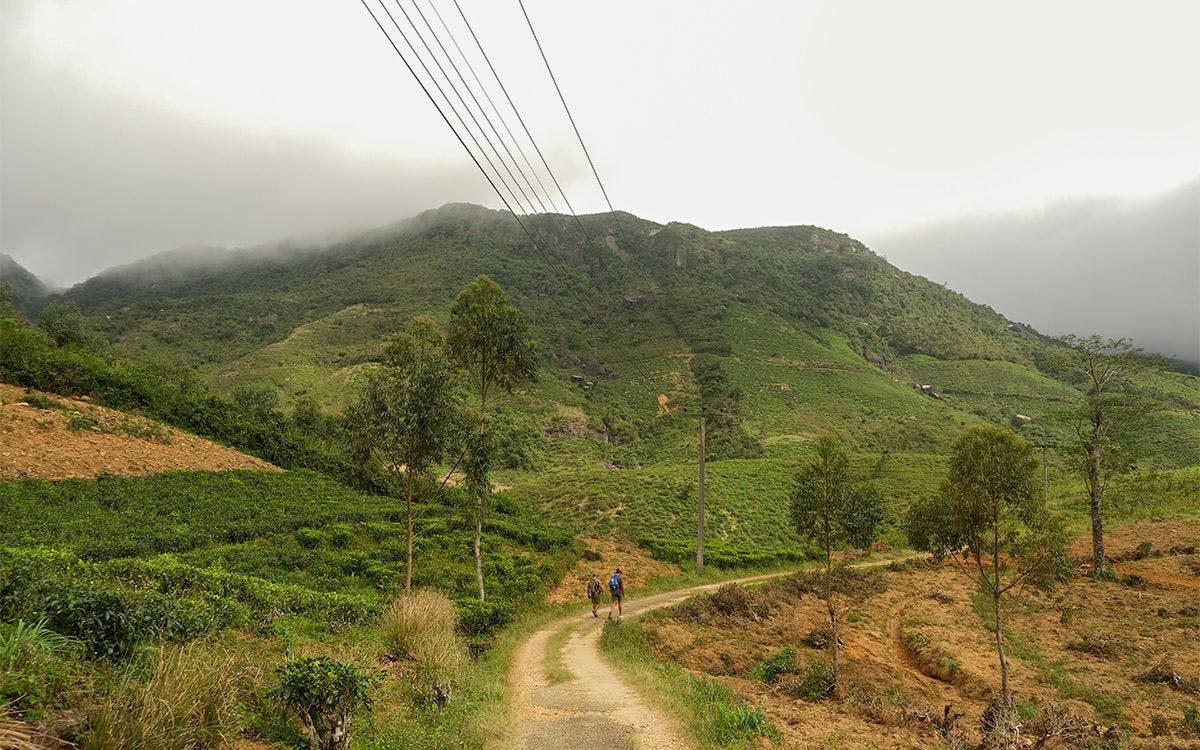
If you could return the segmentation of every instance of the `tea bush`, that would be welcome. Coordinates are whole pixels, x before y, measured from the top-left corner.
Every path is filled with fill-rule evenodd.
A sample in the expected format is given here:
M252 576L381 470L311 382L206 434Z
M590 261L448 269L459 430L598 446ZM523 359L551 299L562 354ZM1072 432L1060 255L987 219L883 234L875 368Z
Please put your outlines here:
M372 707L371 691L378 682L378 677L366 673L354 665L343 663L327 657L302 657L290 661L278 669L280 684L273 694L276 699L299 716L309 737L310 750L344 750L349 747L351 723L358 710L370 711Z
M809 551L803 548L763 547L748 545L729 544L719 540L705 540L705 563L714 567L729 569L763 567L813 559ZM695 560L696 545L694 540L649 537L639 540L638 544L649 552L655 559L678 564L685 564Z

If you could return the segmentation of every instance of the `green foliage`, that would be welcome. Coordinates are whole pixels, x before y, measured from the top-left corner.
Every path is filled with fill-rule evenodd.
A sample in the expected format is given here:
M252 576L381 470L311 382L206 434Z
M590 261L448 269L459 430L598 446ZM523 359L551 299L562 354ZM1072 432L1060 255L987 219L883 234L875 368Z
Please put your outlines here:
M185 552L212 543L235 543L296 529L357 521L391 521L401 517L391 499L358 493L316 473L302 470L282 473L242 470L229 472L173 472L144 477L103 477L91 480L0 482L0 545L46 544L69 548L88 560Z
M768 684L772 683L782 674L794 672L797 665L796 660L797 654L795 649L790 646L784 646L773 652L751 670L748 677Z
M790 696L812 702L820 701L830 696L835 688L836 682L836 677L830 665L820 661L812 661L793 671L786 673L778 682L780 690Z
M277 670L280 683L273 696L299 716L310 738L310 750L344 750L349 746L351 720L359 710L371 711L372 705L371 692L378 682L378 677L364 672L356 666L337 661L328 657L301 657L287 662Z
M1195 706L1188 706L1183 709L1182 725L1184 729L1194 735L1200 737L1200 710Z
M518 309L510 304L503 290L487 276L479 276L460 291L450 309L450 323L447 343L452 359L467 371L480 397L481 407L485 406L489 390L495 386L510 392L514 386L536 379L536 343L528 337L526 321Z
M709 354L696 354L689 364L698 387L701 410L707 421L707 447L713 458L746 458L762 454L762 444L747 433L742 423L743 392L733 385L719 357Z
M832 438L823 438L817 443L815 460L798 474L791 498L791 516L800 536L812 541L827 555L845 545L852 545L860 549L868 549L874 540L883 515L883 506L878 493L868 486L854 483L849 472L849 459L843 448Z
M1001 618L1003 594L1049 568L1059 555L1054 552L1063 546L1061 526L1048 512L1034 475L1037 463L1032 454L1032 446L1009 429L980 424L963 433L955 442L947 480L939 493L912 504L905 520L910 541L914 547L940 556L952 555L971 560L978 589L989 596L1001 669L1003 703L1012 705ZM1005 573L1015 564L1017 571L1005 581Z
M75 676L70 660L78 650L77 642L50 629L45 618L32 621L18 619L12 624L0 624L0 702L23 715L27 721L32 721L47 709L53 708L70 686L71 679Z
M705 565L723 569L733 569L767 567L789 562L799 562L812 558L811 551L801 548L776 547L753 545L731 544L718 539L710 539L705 542ZM649 537L638 540L639 546L647 550L655 559L678 564L685 564L695 559L695 539L681 539L654 537Z
M91 349L99 345L96 336L90 329L90 323L74 302L59 298L53 300L42 309L38 316L37 324L49 337L55 346L61 347L72 344Z

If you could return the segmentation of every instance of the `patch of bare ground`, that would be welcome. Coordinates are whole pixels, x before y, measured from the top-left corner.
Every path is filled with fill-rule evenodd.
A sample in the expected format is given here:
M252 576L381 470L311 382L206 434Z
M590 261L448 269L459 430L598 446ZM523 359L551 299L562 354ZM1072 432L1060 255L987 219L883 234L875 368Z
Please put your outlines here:
M547 602L554 603L582 602L586 600L586 586L590 573L595 572L600 579L607 600L607 581L612 572L618 568L622 570L627 589L641 589L649 580L680 575L680 568L676 565L655 560L644 550L633 545L598 537L580 537L585 545L584 557L579 560L558 585L547 594Z
M696 616L696 607L683 606L646 623L649 641L657 656L726 683L754 705L763 707L784 733L784 747L907 748L946 747L946 720L970 743L978 742L980 721L1000 681L993 636L975 603L976 586L950 563L914 562L883 571L887 589L869 591L856 600L838 599L849 610L842 631L843 690L839 699L808 701L785 692L796 680L777 680L767 686L749 672L782 647L794 648L798 665L827 660L827 652L807 645L826 619L825 604L813 586L783 580L763 587L754 614ZM1119 527L1109 537L1118 580L1101 581L1079 576L1050 593L1031 592L1015 596L1005 613L1013 693L1026 715L1026 730L1034 728L1033 711L1052 716L1056 726L1071 726L1071 739L1057 736L1040 745L1035 738L1023 737L1024 747L1100 747L1111 727L1118 727L1125 747L1200 747L1200 739L1184 720L1185 709L1200 704L1193 690L1200 675L1200 612L1200 559L1193 548L1200 539L1200 517L1179 517ZM1086 539L1072 545L1075 553L1089 551ZM1127 555L1148 543L1152 554ZM1146 585L1128 586L1130 576L1138 576Z
M0 383L0 479L57 479L94 477L102 474L144 475L176 470L219 471L248 468L279 471L277 467L262 460L148 419L97 406L85 400L59 396Z

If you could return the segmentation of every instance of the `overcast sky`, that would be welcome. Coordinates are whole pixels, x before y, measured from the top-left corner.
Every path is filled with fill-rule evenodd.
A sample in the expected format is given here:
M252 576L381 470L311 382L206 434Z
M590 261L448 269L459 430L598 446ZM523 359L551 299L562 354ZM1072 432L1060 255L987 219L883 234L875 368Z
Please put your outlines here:
M851 2L700 2L693 0L574 2L527 0L528 8L615 205L655 221L685 220L710 229L809 222L885 243L907 230L957 217L1038 211L1065 198L1146 199L1200 175L1199 2ZM199 244L237 245L387 223L451 200L500 205L356 0L211 0L199 4L154 0L0 0L0 248L43 277L63 285L155 251ZM600 211L601 202L514 0L460 0L578 209ZM458 19L451 0L435 0L448 22ZM887 257L904 266L899 243Z

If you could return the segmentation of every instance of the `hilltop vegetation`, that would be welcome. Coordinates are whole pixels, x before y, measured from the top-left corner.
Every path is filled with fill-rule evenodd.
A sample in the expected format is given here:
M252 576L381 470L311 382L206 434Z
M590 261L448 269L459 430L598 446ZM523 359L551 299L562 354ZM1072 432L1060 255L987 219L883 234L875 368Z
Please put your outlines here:
M692 481L697 412L710 414L710 459L753 462L743 470L715 468L714 516L732 538L789 539L777 522L755 523L779 495L770 478L790 476L816 434L841 434L866 466L874 466L894 505L924 490L957 432L978 421L1012 425L1038 445L1063 446L1075 441L1071 425L1060 419L1081 395L1057 364L1063 345L939 285L897 269L847 235L813 227L782 227L714 232L679 223L660 225L623 213L581 217L591 243L564 217L536 218L550 263L533 250L507 215L468 205L450 205L396 225L325 247L289 254L250 251L179 274L133 268L108 272L67 292L121 355L181 362L219 393L272 392L282 408L300 400L335 412L345 407L380 360L387 338L419 312L445 323L454 293L479 272L493 277L522 312L539 342L541 378L497 402L511 454L499 479L569 522L640 535L687 537L686 503L674 502ZM1180 373L1161 371L1137 386L1157 407L1141 430L1139 469L1168 470L1200 463L1200 380ZM1068 460L1053 452L1051 472L1066 492ZM657 415L657 395L671 398L667 414ZM720 486L725 471L741 472L742 480Z

